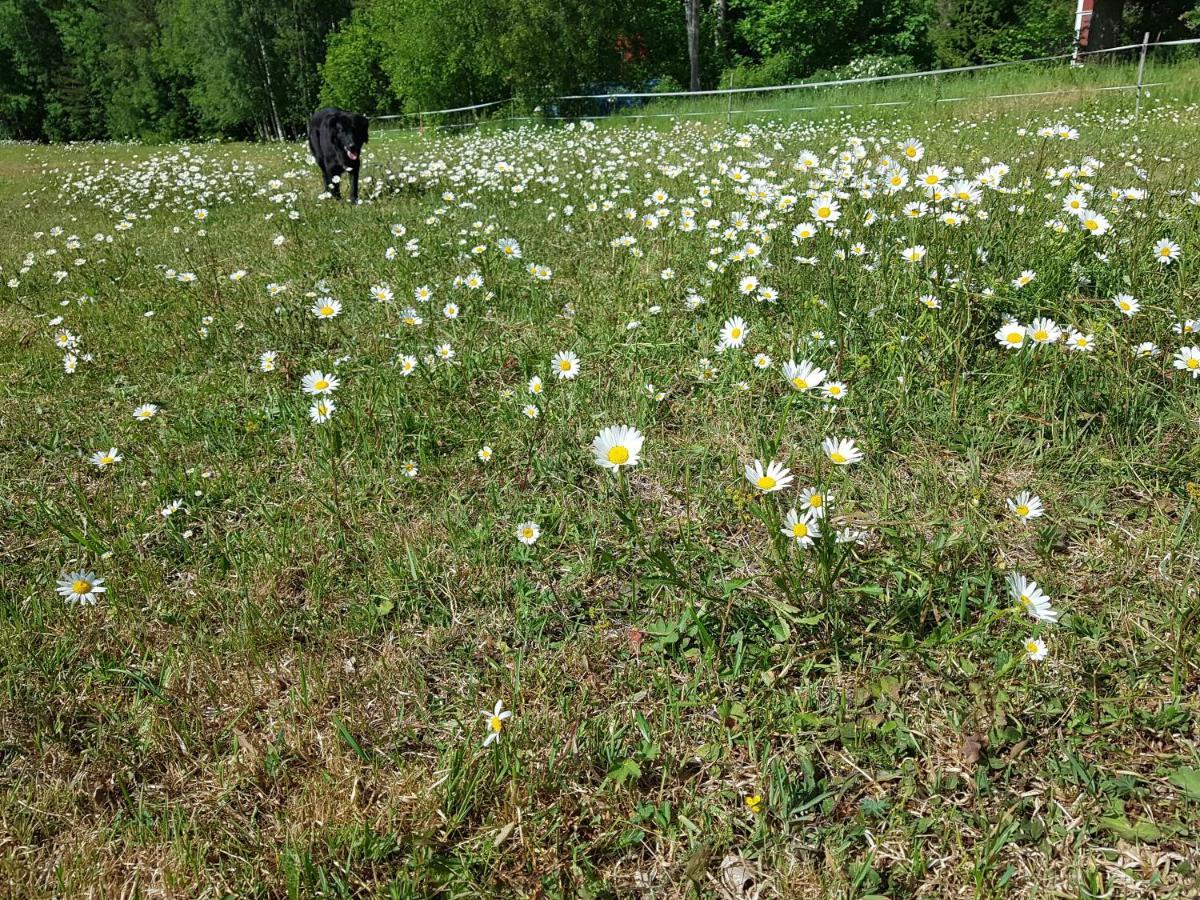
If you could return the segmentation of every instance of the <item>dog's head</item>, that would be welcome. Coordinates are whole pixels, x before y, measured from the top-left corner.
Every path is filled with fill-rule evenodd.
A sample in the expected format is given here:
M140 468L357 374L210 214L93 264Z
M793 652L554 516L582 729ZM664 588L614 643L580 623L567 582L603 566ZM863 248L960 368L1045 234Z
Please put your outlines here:
M360 114L345 114L336 119L334 131L334 141L345 168L356 168L359 164L359 157L362 146L366 144L368 139L368 118Z

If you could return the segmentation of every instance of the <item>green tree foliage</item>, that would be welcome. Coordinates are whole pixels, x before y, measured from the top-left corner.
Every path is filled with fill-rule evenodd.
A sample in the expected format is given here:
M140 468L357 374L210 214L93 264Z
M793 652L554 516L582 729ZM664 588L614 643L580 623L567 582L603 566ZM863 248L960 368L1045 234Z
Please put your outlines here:
M620 83L639 84L654 76L686 77L686 49L677 0L617 0L599 5L592 0L475 0L470 4L452 0L366 0L356 6L348 22L331 35L323 73L322 101L374 112L395 109L415 111L454 107L517 96L532 103L548 96L598 84Z
M793 78L845 64L864 54L889 56L898 54L925 63L927 55L922 36L932 19L929 0L734 0L735 32L750 56L766 61L772 60L775 71Z
M0 0L0 136L49 139L128 138L166 139L203 134L278 137L297 132L315 105L321 88L320 71L329 30L350 14L348 0L107 0Z
M943 66L962 66L1010 59L1029 58L1072 52L1076 0L937 0L937 17L928 34L936 64Z
M497 43L500 37L499 25L506 13L506 4L500 0L474 0L470 3L461 3L456 0L378 0L365 5L364 10L381 46L380 64L390 83L392 92L411 110L444 108L497 99L503 83L491 74L497 67Z
M298 136L313 108L333 104L373 114L454 107L515 96L530 107L555 94L601 89L614 83L634 87L689 84L689 61L683 0L207 0L0 0L0 137L40 139L138 138L152 140L205 136L288 138ZM701 80L705 88L724 82L729 66L739 85L772 84L827 74L890 72L1064 53L1072 47L1075 0L700 0ZM1098 0L1097 44L1136 43L1147 30L1154 39L1183 36L1200 23L1196 0Z
M1187 26L1192 22L1200 21L1200 5L1192 0L1127 0L1123 12L1122 31L1136 41L1140 40L1143 34L1148 32L1152 41L1162 36L1175 35L1178 31L1181 23Z
M1074 0L834 0L733 0L736 34L744 57L761 62L742 69L738 83L768 82L803 78L866 58L898 61L903 68L947 67L1068 52L1074 37Z
M664 21L644 12L654 4L614 0L600 4L587 0L525 0L521 3L507 4L496 53L488 62L493 75L504 79L513 92L535 97L572 91L592 82L617 82L645 74L656 49L662 50L664 39L684 40L682 14L670 18L679 24L678 34L662 34ZM555 53L545 53L545 43L550 35L555 35Z
M45 4L34 0L0 0L0 128L5 135L25 139L44 137L48 106L58 77L67 82L72 75L63 69L63 50L58 28Z
M320 69L322 83L318 101L320 106L337 106L371 115L390 111L399 99L393 94L391 83L382 69L383 48L370 25L366 9L361 7L330 36L325 59Z
M167 49L179 78L191 83L185 91L203 126L209 131L238 136L258 135L281 138L300 131L316 104L320 89L319 67L324 57L326 34L349 13L348 3L325 0L257 0L252 4L234 0L164 0Z

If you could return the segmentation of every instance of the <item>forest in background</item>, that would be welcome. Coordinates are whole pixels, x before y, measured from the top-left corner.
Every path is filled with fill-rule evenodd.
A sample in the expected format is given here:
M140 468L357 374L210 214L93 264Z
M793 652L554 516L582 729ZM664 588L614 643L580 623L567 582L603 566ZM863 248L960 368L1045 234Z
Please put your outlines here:
M777 84L830 75L855 76L964 65L1069 52L1074 42L1075 0L554 0L258 0L0 0L0 138L42 140L134 139L157 141L211 137L277 139L299 135L313 108L330 103L373 114L432 109L516 97L533 105L554 94L627 86L660 90ZM1200 23L1197 0L1097 0L1092 47L1139 41L1144 31L1159 39L1194 36Z

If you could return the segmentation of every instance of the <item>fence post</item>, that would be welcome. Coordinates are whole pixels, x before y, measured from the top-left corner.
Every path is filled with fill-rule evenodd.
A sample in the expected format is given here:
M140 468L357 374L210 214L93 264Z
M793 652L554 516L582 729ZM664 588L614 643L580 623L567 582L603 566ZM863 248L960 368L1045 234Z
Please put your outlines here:
M1144 77L1144 71L1150 33L1146 31L1141 48L1137 79L1137 86L1135 104L1135 121L1140 116L1140 102L1142 94Z
M727 96L727 127L731 128L732 122L732 116L733 94L729 93ZM729 84L728 86L731 91L734 86L734 70L730 70Z

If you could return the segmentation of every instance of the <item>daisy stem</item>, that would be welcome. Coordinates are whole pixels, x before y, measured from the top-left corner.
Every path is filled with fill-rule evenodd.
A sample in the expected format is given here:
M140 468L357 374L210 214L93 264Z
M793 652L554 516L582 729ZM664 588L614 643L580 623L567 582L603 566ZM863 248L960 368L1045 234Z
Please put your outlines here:
M634 543L634 549L641 550L641 531L637 511L634 507L624 466L617 468L618 489L622 506L627 514L622 517L626 523Z
M333 499L334 509L339 525L340 542L344 550L346 543L346 525L340 499L340 483L342 475L341 458L341 434L336 424L331 423L329 446L329 466L331 477L331 491Z
M774 458L780 448L790 412L793 403L796 395L795 391L790 393L785 401L784 405L770 451L769 458Z

